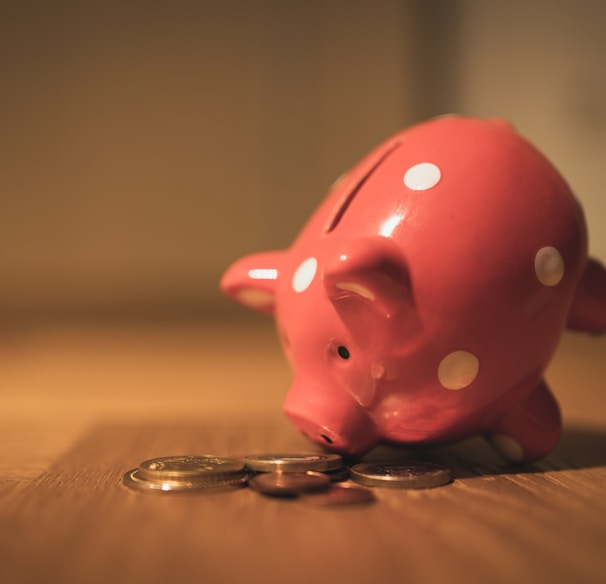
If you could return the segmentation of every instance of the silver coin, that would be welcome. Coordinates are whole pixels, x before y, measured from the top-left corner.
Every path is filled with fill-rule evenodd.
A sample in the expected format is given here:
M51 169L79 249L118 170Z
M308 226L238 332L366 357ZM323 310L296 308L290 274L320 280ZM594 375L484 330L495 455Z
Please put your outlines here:
M370 489L350 483L332 484L327 490L321 492L305 494L304 502L315 506L323 507L344 506L367 504L376 501L376 496Z
M249 455L244 458L245 465L251 470L265 472L275 472L279 471L288 472L321 471L329 471L339 469L344 465L341 456L336 454L312 453L280 453L276 454L272 453L267 454L257 454Z
M139 465L139 474L141 478L152 481L175 480L201 478L209 480L241 475L245 470L243 462L235 459L206 455L197 456L184 455L180 456L170 456L146 460Z
M250 487L259 492L266 495L281 496L290 496L297 495L303 492L325 489L329 486L330 480L326 475L318 472L263 472L256 475L249 480Z
M217 490L243 486L247 480L247 475L243 474L239 476L229 479L217 480L193 480L189 479L177 480L163 480L153 481L141 477L139 469L132 469L123 474L123 483L129 488L140 491L158 493L181 492L207 490Z
M412 462L396 463L387 462L377 463L362 463L354 465L351 469L351 479L365 486L409 489L436 487L451 482L450 469L430 462Z

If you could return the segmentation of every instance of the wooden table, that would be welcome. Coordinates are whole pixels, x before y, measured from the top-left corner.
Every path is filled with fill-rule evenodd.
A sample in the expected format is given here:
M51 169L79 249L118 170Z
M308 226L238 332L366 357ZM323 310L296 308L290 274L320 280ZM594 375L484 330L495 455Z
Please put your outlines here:
M452 468L455 480L447 486L426 490L376 490L378 501L372 505L342 509L313 508L302 501L266 498L247 488L212 494L153 496L127 490L121 483L122 474L146 458L179 453L211 453L234 456L260 451L309 450L309 444L282 418L281 405L290 375L270 324L206 323L186 325L63 325L8 331L0 340L0 583L51 583L310 582L596 582L606 582L606 339L566 334L547 376L565 413L565 430L559 448L542 462L522 467L510 467L480 439L420 452L380 448L369 457L405 456L440 462Z

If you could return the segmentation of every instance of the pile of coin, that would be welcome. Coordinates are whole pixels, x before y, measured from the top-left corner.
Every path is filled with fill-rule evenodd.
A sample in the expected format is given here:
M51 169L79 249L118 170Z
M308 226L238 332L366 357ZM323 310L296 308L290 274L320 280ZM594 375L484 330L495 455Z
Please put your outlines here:
M451 482L450 471L445 467L427 462L379 463L360 463L348 468L338 454L310 453L289 454L252 454L240 459L220 457L212 455L188 456L170 456L143 461L138 468L129 470L123 477L124 484L130 488L141 491L158 493L229 489L248 485L255 491L267 496L280 497L301 497L312 505L324 506L369 503L376 499L373 491L365 487L410 488L414 489L435 487Z
M259 454L249 455L244 458L245 465L253 474L249 479L249 487L266 496L295 497L303 497L305 502L319 506L331 506L370 503L376 499L374 493L369 489L348 483L341 483L350 477L349 469L343 464L342 457L336 454L307 454Z
M123 481L128 487L138 490L150 492L169 492L224 488L242 486L248 481L248 474L244 462L231 458L227 458L208 455L200 456L170 456L143 461L137 469L133 469L124 474Z

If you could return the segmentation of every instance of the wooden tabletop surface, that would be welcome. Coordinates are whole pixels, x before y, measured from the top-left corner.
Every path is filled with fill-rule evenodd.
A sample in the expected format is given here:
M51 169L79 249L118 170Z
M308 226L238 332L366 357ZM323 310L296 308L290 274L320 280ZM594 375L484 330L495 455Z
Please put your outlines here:
M0 583L23 583L290 582L552 582L606 582L606 338L566 334L546 376L564 411L565 429L558 449L541 462L521 467L509 466L478 437L453 446L423 450L378 448L368 458L420 458L450 466L455 480L447 486L423 490L375 489L376 503L352 508L315 508L300 500L267 498L247 488L216 493L149 495L129 490L121 483L122 474L146 458L182 453L240 456L253 452L314 450L282 417L281 404L291 377L269 322L252 324L214 323L135 325L52 325L7 331L0 341Z

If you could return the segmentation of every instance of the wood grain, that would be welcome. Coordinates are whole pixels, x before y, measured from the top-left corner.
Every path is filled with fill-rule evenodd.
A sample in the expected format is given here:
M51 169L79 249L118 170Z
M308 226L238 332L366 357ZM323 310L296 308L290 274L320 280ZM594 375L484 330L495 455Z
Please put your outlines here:
M3 509L2 582L158 582L193 579L208 582L233 582L251 578L269 581L303 582L320 576L328 581L474 581L509 582L514 581L599 582L606 564L602 554L606 540L606 503L602 495L606 472L606 434L577 428L567 431L559 449L542 463L521 469L506 467L481 440L472 440L458 446L422 452L423 459L446 463L454 470L455 482L445 487L419 491L376 490L378 502L369 507L333 510L308 507L302 502L266 498L246 488L213 494L151 496L127 490L121 483L121 474L146 458L165 454L209 452L237 456L250 452L309 448L302 438L281 423L235 420L226 423L158 426L106 426L93 429L52 469L20 490L3 495L12 505ZM418 458L418 454L402 450L397 457ZM394 450L373 453L375 457L395 456Z
M138 415L130 402L137 393L144 400L144 388L125 395L125 414L113 416L120 402L118 389L96 420L91 403L82 409L84 422L74 422L72 409L60 416L59 404L53 411L50 398L41 397L42 408L59 416L44 431L43 414L32 402L30 423L22 410L22 438L32 428L31 437L13 445L12 470L0 475L0 583L92 583L227 582L455 582L603 582L606 566L604 551L606 544L606 429L603 390L605 376L604 340L566 337L558 354L559 363L550 370L552 385L558 386L565 402L576 403L558 448L542 462L521 467L509 466L480 438L447 447L418 450L380 447L367 458L423 459L445 464L453 470L454 482L436 489L412 491L375 489L378 499L374 505L344 509L320 509L305 505L303 500L288 501L264 497L246 488L217 493L150 495L129 490L121 484L122 474L146 458L179 453L212 453L234 457L257 451L310 450L309 443L285 422L279 410L246 409L266 383L250 375L250 371L232 366L233 350L249 346L250 354L239 353L240 362L257 359L255 374L276 381L283 375L282 360L269 329L238 332L225 329L222 336L210 338L190 329L180 332L152 331L89 332L60 342L29 344L29 358L41 363L40 352L55 356L58 370L77 360L93 363L91 349L106 346L93 371L115 366L122 358L134 369L164 353L165 360L144 375L153 389L153 377L165 380L164 368L174 371L175 385L165 396L166 414L161 416L161 400ZM219 400L207 411L186 411L170 405L170 399L185 399L190 389L179 391L179 383L190 379L199 350L206 346L216 364L207 371L210 379L223 367L227 386L239 382L240 409L221 410ZM38 461L32 461L34 443L46 435L49 446ZM260 399L271 406L274 389L268 387ZM20 433L4 424L3 440ZM50 455L54 457L40 475L35 472ZM146 358L141 358L141 339L147 338ZM11 373L14 384L28 375ZM92 390L88 397L94 405L99 396ZM19 471L19 456L24 457L23 470ZM567 389L568 378L577 382ZM591 409L582 406L593 399Z

